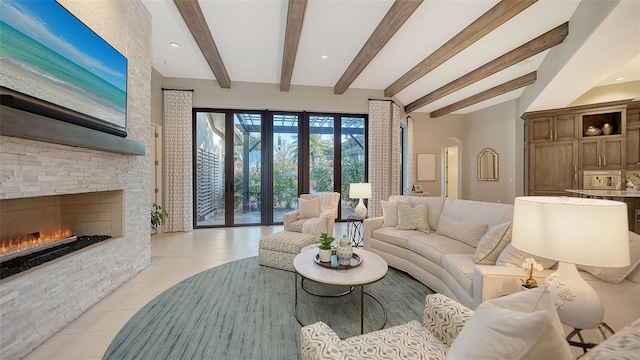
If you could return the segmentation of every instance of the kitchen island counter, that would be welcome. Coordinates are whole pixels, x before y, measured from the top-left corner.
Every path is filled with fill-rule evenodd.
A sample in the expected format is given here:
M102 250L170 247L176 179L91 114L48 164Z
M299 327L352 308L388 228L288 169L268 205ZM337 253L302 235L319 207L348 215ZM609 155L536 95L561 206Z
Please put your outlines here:
M629 230L634 232L640 234L640 191L612 190L592 190L570 189L566 189L567 192L580 195L582 197L586 197L607 199L621 201L625 202L627 204L628 212Z

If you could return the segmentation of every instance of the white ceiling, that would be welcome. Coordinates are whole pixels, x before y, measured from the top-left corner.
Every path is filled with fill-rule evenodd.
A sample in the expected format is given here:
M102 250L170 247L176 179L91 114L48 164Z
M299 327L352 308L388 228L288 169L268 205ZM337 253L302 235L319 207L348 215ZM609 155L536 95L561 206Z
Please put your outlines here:
M232 82L236 81L278 84L280 79L288 2L284 0L198 0ZM394 2L390 0L308 0L291 85L334 86ZM425 0L351 85L351 88L384 89L410 69L496 4L498 0ZM593 44L585 43L580 50L585 54L602 53L601 66L591 60L572 61L564 76L562 71L555 77L564 81L551 81L545 90L547 97L556 98L555 92L572 98L550 106L555 107L566 106L587 90L596 86L616 83L616 78L625 77L622 82L640 80L640 7L635 4L623 10L614 11L593 34ZM569 20L580 4L580 0L540 0L396 95L397 100L406 105L488 62ZM172 0L141 0L152 16L152 55L154 68L165 77L208 79L215 78ZM417 111L430 112L538 69L550 50L548 50L423 107ZM522 88L455 112L464 114L519 97L525 89ZM566 91L567 87L581 89L577 95ZM179 48L170 47L171 42L179 43ZM618 36L612 41L609 32ZM622 0L631 3L638 0Z

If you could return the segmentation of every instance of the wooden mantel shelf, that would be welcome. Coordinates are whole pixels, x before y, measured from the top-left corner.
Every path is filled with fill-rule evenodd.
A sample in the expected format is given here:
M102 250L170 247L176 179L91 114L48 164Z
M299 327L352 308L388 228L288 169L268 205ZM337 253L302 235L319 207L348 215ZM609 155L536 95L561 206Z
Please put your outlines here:
M110 134L42 116L6 106L0 106L0 135L16 137L40 141L86 148L129 155L136 155L141 156L145 155L145 144Z

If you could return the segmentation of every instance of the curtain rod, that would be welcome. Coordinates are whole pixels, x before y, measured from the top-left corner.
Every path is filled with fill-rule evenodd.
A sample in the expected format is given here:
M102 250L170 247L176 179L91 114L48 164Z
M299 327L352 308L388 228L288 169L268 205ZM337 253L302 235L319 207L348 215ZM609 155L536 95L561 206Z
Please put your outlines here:
M176 89L166 88L162 88L163 91L169 90L174 91L181 91L194 92L194 89Z

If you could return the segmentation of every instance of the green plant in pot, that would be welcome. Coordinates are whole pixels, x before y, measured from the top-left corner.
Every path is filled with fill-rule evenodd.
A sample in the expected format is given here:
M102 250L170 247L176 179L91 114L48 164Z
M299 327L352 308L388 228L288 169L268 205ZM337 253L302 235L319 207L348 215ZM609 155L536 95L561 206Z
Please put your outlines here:
M158 226L160 226L164 224L164 222L169 216L168 212L159 205L155 203L153 203L150 215L151 215L151 228L154 233L158 231L157 230Z
M330 262L332 254L332 244L335 239L334 237L330 236L326 233L321 233L320 239L319 252L319 258L321 262Z

